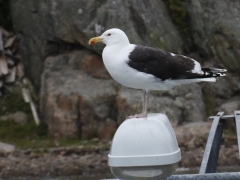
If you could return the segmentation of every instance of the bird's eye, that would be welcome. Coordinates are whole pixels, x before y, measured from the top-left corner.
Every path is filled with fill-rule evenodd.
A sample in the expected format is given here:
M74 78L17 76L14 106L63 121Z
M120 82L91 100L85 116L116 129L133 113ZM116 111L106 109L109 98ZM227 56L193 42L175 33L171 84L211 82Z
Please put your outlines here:
M111 33L109 33L108 36L111 36Z

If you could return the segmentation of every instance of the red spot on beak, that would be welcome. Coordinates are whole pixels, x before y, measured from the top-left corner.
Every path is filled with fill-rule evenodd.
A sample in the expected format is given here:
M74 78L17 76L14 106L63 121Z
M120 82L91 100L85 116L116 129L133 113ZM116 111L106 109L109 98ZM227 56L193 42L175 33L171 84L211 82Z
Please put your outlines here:
M95 41L91 41L90 44L95 44Z

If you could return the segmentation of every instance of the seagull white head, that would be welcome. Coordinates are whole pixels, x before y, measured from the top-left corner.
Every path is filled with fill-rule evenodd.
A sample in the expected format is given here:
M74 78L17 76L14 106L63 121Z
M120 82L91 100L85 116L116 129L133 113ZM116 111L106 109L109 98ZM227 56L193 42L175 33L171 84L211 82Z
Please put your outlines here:
M109 45L114 45L121 44L125 45L129 44L129 42L128 38L125 33L122 30L115 28L111 29L110 29L104 32L101 36L92 38L89 40L89 44L95 44L99 42L102 42L108 46Z

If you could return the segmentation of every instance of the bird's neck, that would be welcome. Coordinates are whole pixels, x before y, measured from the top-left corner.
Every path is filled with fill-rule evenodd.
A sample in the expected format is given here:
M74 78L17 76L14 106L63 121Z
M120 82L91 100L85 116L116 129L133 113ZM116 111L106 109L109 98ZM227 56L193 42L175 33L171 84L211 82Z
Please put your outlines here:
M128 38L127 38L123 40L122 40L121 44L124 46L131 44L130 43Z
M126 46L130 45L129 41L125 41L115 44L105 46L108 47L112 49L118 49L119 50L126 47Z

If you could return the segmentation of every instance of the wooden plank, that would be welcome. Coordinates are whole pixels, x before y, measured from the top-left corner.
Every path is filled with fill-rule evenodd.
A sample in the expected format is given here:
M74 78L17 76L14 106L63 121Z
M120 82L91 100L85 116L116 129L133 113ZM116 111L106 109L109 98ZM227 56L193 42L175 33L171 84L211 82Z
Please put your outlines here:
M2 33L3 38L4 37L8 37L12 34L10 33L4 29L4 28L0 26L0 29Z
M8 83L13 82L14 82L16 78L16 67L12 67L14 68L9 69L9 75L6 76L5 81L6 82L10 82Z
M24 88L22 88L22 91L23 97L26 103L30 103L30 106L34 120L37 126L38 124L39 126L40 122L37 111L36 112L36 108L34 102L33 102L28 89Z
M16 36L15 36L8 38L4 46L4 48L7 48L12 47L16 38Z
M0 29L0 50L3 50L3 42L2 29Z
M12 67L15 66L16 63L15 62L12 58L7 58L7 61L8 67Z
M34 120L37 126L38 125L40 124L39 116L38 118L38 113L37 113L35 105L31 99L30 104L31 109L33 116Z
M16 74L19 79L22 79L24 76L23 65L20 61L20 63L18 63L16 67L17 67L17 69Z
M0 56L0 76L5 75L7 75L9 72L6 59L5 56Z
M28 89L24 88L22 88L22 92L23 98L26 103L29 103L30 101L30 95Z

